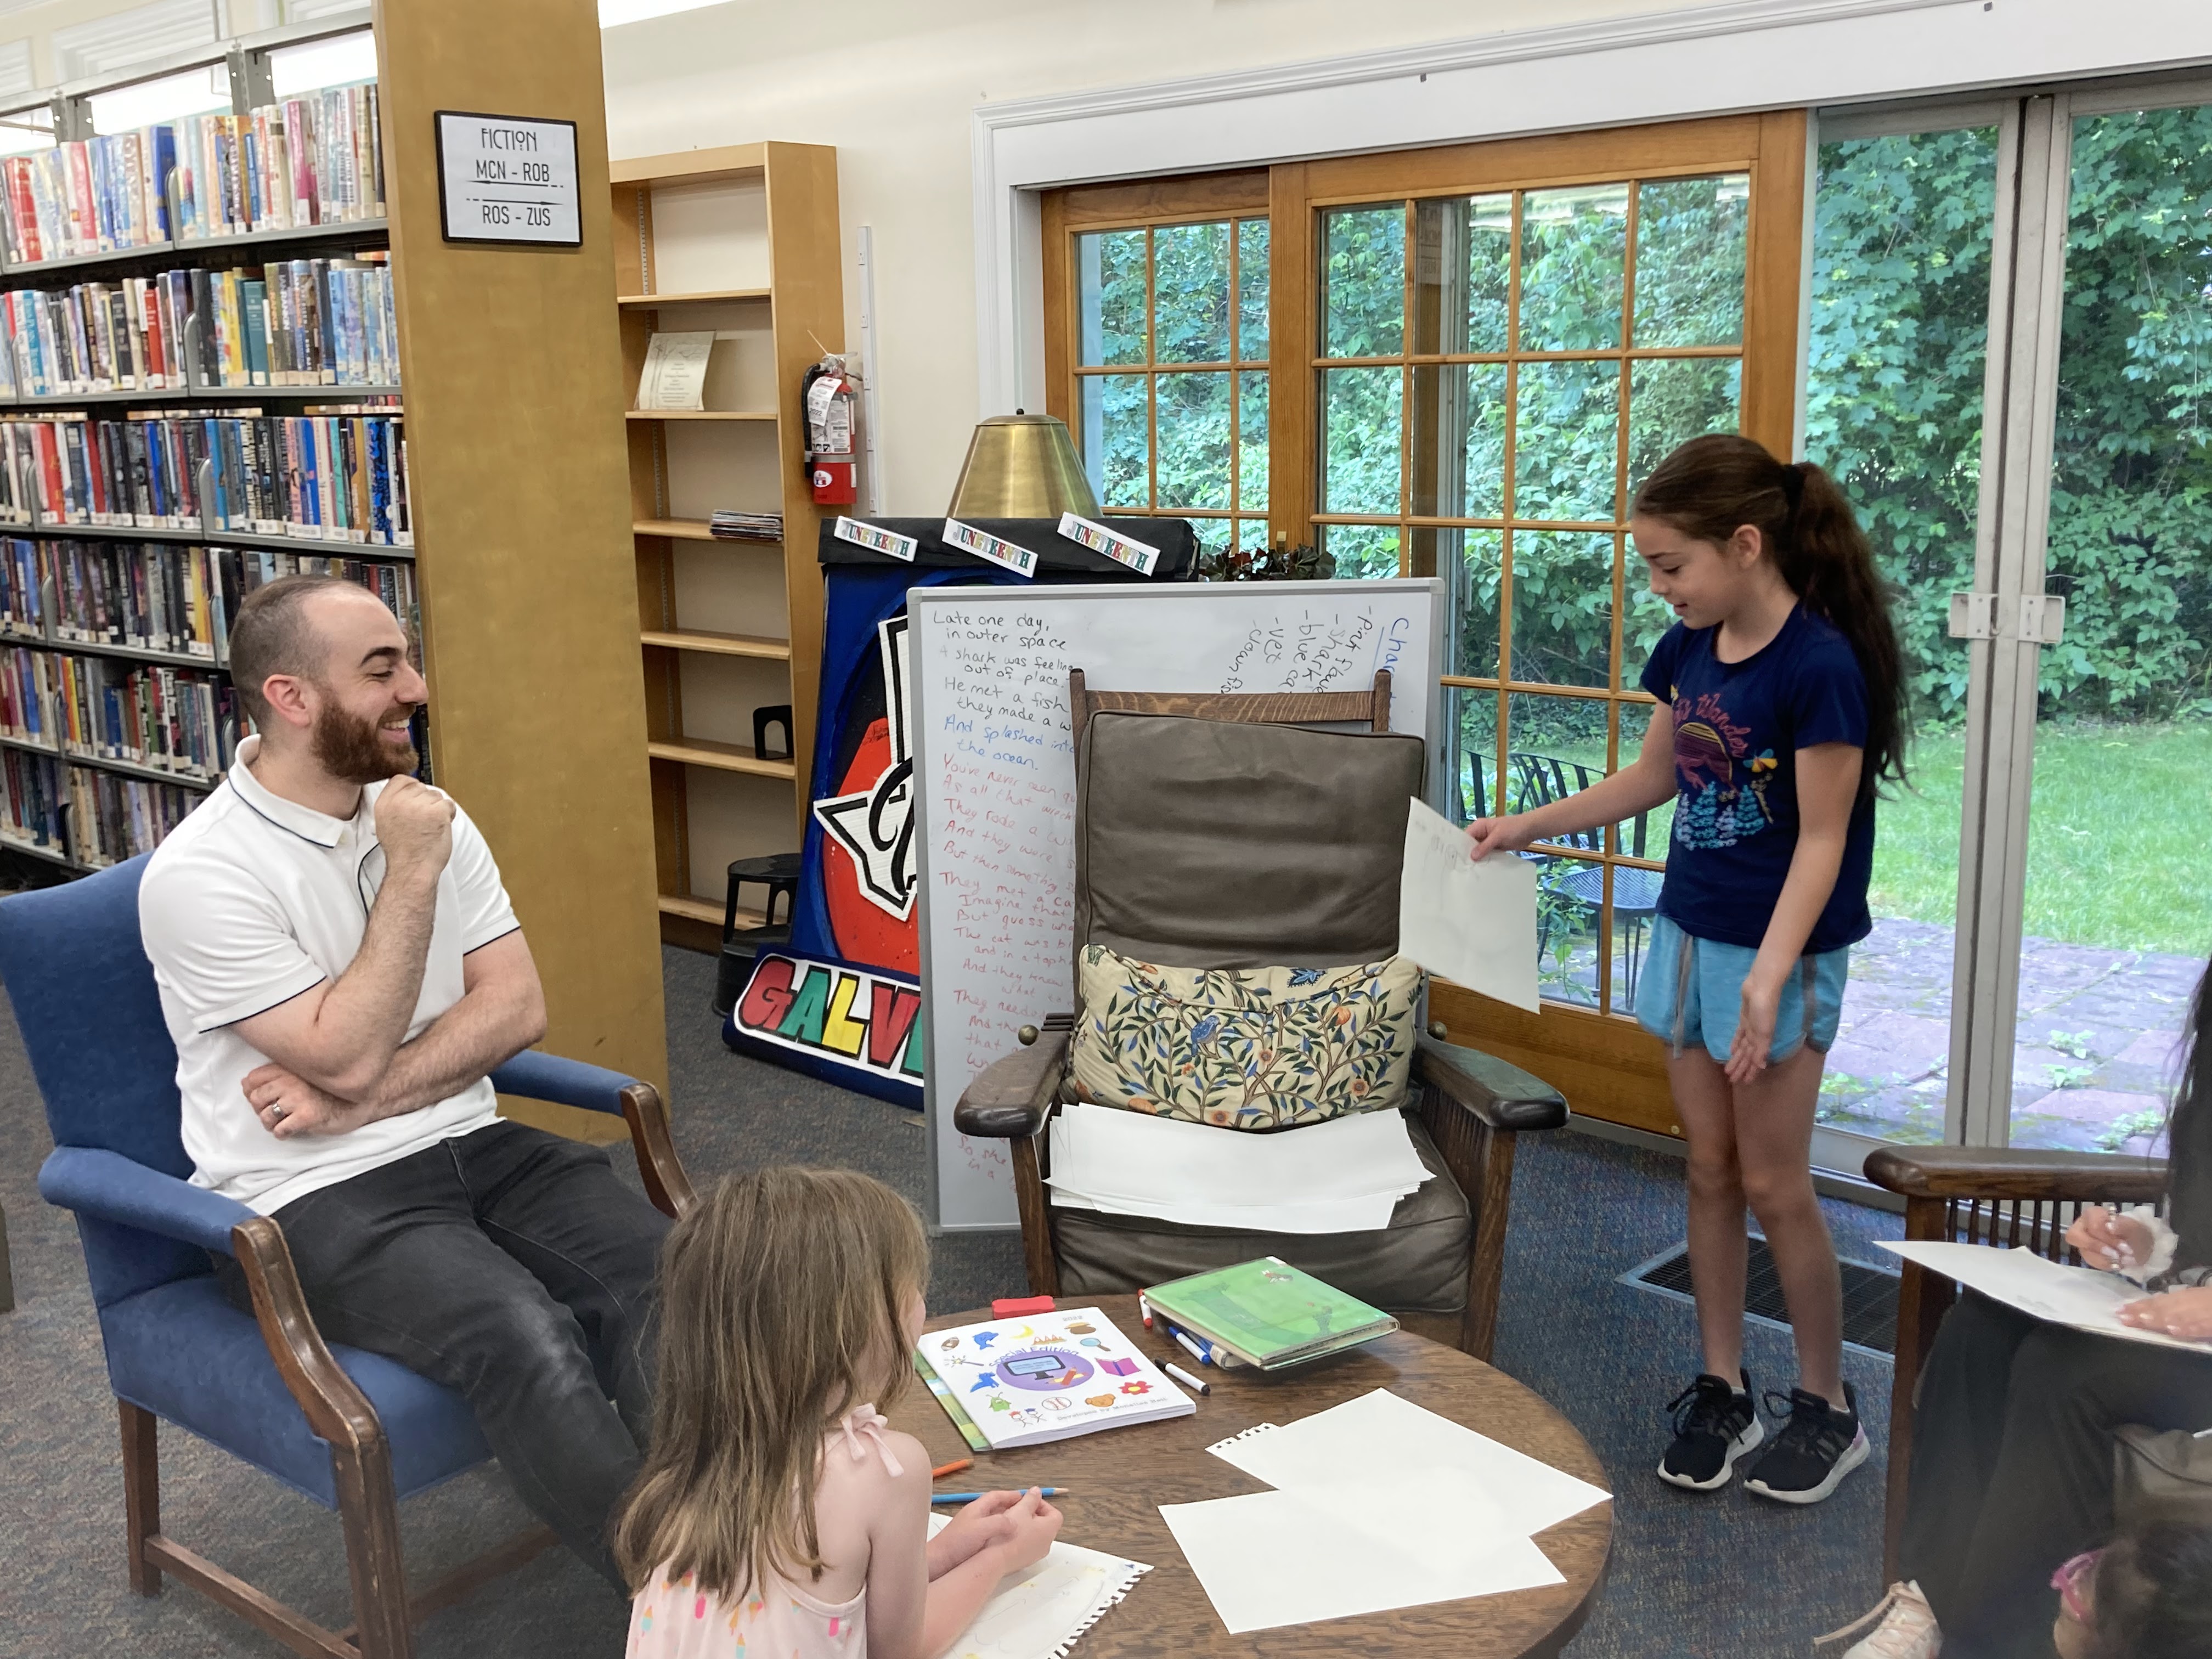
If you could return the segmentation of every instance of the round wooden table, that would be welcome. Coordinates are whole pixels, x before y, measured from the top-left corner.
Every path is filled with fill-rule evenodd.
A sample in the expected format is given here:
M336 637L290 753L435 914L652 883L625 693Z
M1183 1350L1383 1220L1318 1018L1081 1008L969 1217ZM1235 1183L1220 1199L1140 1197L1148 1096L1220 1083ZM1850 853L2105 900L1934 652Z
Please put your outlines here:
M1159 1506L1265 1491L1267 1486L1204 1449L1263 1421L1284 1425L1380 1387L1590 1483L1610 1489L1605 1472L1575 1427L1531 1390L1480 1361L1404 1330L1329 1359L1275 1374L1194 1366L1160 1331L1144 1331L1133 1296L1060 1298L1062 1309L1097 1305L1158 1363L1172 1358L1212 1384L1193 1415L1008 1451L972 1454L933 1397L917 1381L899 1403L895 1425L920 1437L938 1465L972 1455L975 1466L939 1483L945 1492L1063 1485L1064 1540L1152 1565L1124 1600L1080 1639L1070 1659L1154 1659L1155 1656L1213 1655L1310 1659L1317 1644L1363 1656L1462 1659L1556 1655L1583 1626L1607 1574L1612 1534L1612 1504L1601 1503L1537 1535L1540 1545L1566 1580L1560 1585L1235 1635L1226 1632L1159 1513ZM933 1319L931 1331L988 1321L988 1309Z

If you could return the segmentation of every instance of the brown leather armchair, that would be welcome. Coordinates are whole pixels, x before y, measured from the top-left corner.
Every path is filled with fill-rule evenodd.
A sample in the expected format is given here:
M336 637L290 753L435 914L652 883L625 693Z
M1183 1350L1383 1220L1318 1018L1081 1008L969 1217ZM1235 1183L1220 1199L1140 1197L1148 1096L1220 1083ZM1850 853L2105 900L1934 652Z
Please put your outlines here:
M1075 954L1094 941L1146 961L1206 968L1366 962L1395 953L1407 799L1422 793L1425 761L1419 739L1388 732L1389 673L1378 672L1372 692L1222 696L1088 691L1079 670L1070 678L1079 787ZM1076 1009L1024 1029L1024 1048L989 1066L967 1086L954 1113L962 1133L1010 1141L1030 1288L1036 1294L1088 1296L1131 1291L1212 1267L1273 1254L1396 1314L1406 1326L1486 1358L1494 1332L1516 1134L1563 1125L1568 1106L1553 1087L1498 1058L1446 1042L1441 1024L1419 1043L1407 1111L1415 1147L1433 1177L1399 1203L1388 1227L1371 1233L1272 1234L1201 1227L1051 1205L1047 1125L1060 1104ZM1366 732L1307 729L1358 722Z

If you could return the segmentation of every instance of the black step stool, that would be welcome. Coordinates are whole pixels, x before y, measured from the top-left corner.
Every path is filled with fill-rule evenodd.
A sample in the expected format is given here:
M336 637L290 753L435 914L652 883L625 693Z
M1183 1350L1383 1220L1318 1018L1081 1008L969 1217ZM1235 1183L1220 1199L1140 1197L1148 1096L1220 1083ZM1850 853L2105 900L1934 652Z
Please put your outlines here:
M734 1006L751 973L759 952L788 946L802 860L799 854L781 854L733 861L728 866L725 916L713 1007L718 1016L726 1016ZM748 883L766 888L765 925L740 931L736 923L741 887ZM779 898L781 902L781 921L777 916Z

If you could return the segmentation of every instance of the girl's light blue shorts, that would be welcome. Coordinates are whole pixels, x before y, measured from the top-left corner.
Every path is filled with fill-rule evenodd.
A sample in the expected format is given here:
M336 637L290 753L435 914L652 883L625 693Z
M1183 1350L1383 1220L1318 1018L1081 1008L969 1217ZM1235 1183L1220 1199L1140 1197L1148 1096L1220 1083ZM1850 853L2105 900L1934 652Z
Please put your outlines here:
M1692 1041L1700 1042L1715 1061L1729 1059L1738 1024L1742 985L1757 957L1755 949L1690 936L1664 915L1653 917L1650 943L1639 973L1634 1013L1643 1028L1668 1042L1672 1054L1680 1055ZM1825 1054L1835 1041L1847 976L1848 948L1801 957L1798 971L1784 982L1768 1063L1787 1060L1804 1044Z

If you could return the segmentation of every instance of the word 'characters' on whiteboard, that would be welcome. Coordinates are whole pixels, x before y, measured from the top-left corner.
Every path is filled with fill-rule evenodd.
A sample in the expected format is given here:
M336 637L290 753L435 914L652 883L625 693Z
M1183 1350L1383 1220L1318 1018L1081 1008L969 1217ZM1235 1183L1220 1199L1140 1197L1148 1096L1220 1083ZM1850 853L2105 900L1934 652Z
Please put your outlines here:
M997 538L952 518L945 519L942 538L946 545L967 551L1026 578L1034 577L1038 556L1030 550Z
M1057 526L1060 535L1150 577L1153 574L1159 555L1159 549L1121 536L1103 525L1070 513L1063 513Z
M915 560L919 545L916 538L893 532L878 526L841 516L835 520L832 533L835 538L910 563Z
M435 115L442 228L446 241L581 246L575 123L567 120L440 110Z

